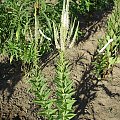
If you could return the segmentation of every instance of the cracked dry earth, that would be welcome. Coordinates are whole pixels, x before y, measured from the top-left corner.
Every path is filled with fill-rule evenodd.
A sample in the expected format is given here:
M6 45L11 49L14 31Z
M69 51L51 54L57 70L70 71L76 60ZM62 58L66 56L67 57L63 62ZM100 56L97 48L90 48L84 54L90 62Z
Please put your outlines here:
M69 60L70 64L71 79L75 81L76 87L76 94L72 97L75 97L76 101L75 105L75 109L76 117L72 120L120 120L120 64L117 64L113 69L113 76L108 76L106 80L98 81L94 80L90 74L91 74L91 61L93 61L93 57L97 48L97 40L100 36L104 36L105 33L103 27L99 28L96 32L89 36L89 38L84 41L79 43L78 46L77 46L72 49L67 50L66 54L66 58ZM10 65L7 59L6 60L4 56L1 56L0 59L0 120L41 120L41 118L37 116L38 107L32 103L33 96L28 92L28 90L30 86L27 82L27 80L22 77L22 73L20 65L20 63L12 64ZM52 80L54 78L55 72L55 65L57 58L56 56L55 58L50 61L44 66L42 71L45 76L48 80Z

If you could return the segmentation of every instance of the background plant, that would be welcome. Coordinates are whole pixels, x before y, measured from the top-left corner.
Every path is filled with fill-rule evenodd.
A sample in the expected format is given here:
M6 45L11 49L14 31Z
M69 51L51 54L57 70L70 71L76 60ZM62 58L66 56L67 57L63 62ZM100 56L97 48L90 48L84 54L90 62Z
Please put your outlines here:
M45 39L41 37L42 40L38 40L37 43L38 44L36 47L35 36L36 36L34 30L35 32L35 18L34 14L35 10L34 5L35 1L33 0L24 0L26 1L18 0L6 0L1 6L1 12L0 16L1 20L0 32L1 36L1 42L0 40L1 45L0 47L1 53L4 52L3 54L7 53L10 57L10 62L14 59L23 61L23 63L31 63L42 56L45 52L49 52L50 50L51 41L49 40L45 40ZM36 16L39 18L36 20L40 22L36 24L42 29L43 27L44 29L43 33L44 32L48 35L50 35L50 23L46 16L44 23L43 22L42 18L43 16L45 18L45 14L43 9L43 7L45 3L38 1L39 3ZM38 39L40 39L40 35L36 35L38 36ZM36 52L35 47L35 45L38 52L38 53ZM43 24L46 22L46 20L48 24ZM43 41L41 45L40 41ZM47 26L42 26L44 25L42 24L46 25ZM38 16L42 16L42 17L40 17ZM49 28L48 26L49 23Z
M30 14L29 10L30 12L29 4L30 6L30 1L28 1L26 0L25 2L21 1L15 1L9 0L11 1L6 1L4 2L4 6L6 10L7 14L7 17L10 19L7 19L7 21L9 24L7 27L8 33L6 33L7 35L5 39L7 39L4 42L4 51L10 55L10 60L11 62L14 56L18 61L18 58L24 59L26 61L28 61L23 58L25 57L25 53L27 52L27 48L29 45L32 46L28 43L30 42L26 42L25 37L25 30L27 25L30 21L29 20ZM3 15L4 17L4 12ZM31 56L30 57L31 59Z
M95 66L95 73L97 73L97 77L100 77L101 73L103 75L107 74L110 68L112 73L112 69L115 64L120 62L119 54L120 44L120 18L119 20L120 16L120 8L118 7L120 4L120 2L117 0L115 2L115 6L113 11L109 18L108 19L107 25L106 28L107 29L106 33L106 37L103 39L99 40L99 49L101 49L110 39L114 39L113 40L106 48L103 52L96 56L96 62L94 62ZM98 64L99 63L101 64Z
M95 11L101 11L105 10L109 8L114 4L114 0L72 0L70 7L72 14L77 15L82 15L80 14L84 15L88 15ZM76 13L78 14L73 14Z

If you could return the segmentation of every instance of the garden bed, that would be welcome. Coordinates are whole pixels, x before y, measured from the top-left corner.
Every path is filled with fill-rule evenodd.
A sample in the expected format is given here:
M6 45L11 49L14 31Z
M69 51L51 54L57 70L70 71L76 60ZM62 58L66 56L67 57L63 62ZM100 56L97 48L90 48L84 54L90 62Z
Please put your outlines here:
M71 89L74 88L75 92L72 96L75 100L75 102L72 109L76 115L71 119L74 120L120 120L120 64L114 64L112 70L108 75L109 69L104 75L104 67L99 77L101 76L101 78L96 78L98 72L94 73L93 68L93 64L96 60L96 56L99 54L98 50L100 46L97 40L106 38L106 30L107 30L106 26L108 18L112 11L112 6L109 10L101 11L95 11L91 13L88 12L87 15L78 14L79 27L80 27L82 33L79 37L77 41L75 46L71 49L66 49L65 54L65 59L69 61L70 74L70 78L74 84ZM39 66L40 71L43 76L48 80L48 86L53 94L49 96L50 99L54 98L58 101L59 96L53 95L58 90L56 90L58 83L54 81L56 74L56 70L57 72L56 66L59 68L57 64L59 56L58 50L54 49L53 44L54 44L53 40L51 43L45 43L41 48L35 46L39 46L38 39L30 37L31 40L35 40L36 43L28 40L25 35L25 39L29 41L24 47L21 47L21 52L22 50L27 54L20 53L19 48L19 44L16 48L16 42L15 45L16 49L12 48L12 42L5 45L11 45L10 50L13 50L13 56L6 56L2 54L0 56L0 120L46 120L42 118L45 117L38 114L41 109L43 109L41 104L41 106L37 104L33 103L33 101L36 97L35 94L29 91L32 85L28 81L28 76L31 77L29 73L30 71L25 69L24 66L30 69L33 63L34 69ZM39 60L38 48L42 51L42 47L47 44L48 46L43 50L39 63L37 60ZM16 40L22 40L18 38L24 36L17 36L19 32L19 26L15 34L15 39L18 43L22 42ZM28 55L31 51L28 51L28 53L26 51L30 45L30 50L34 47L35 51L33 51L34 55L31 54L31 58L29 59L29 55ZM49 44L53 47L52 52L48 50L46 54L43 52L48 48ZM24 62L24 58L28 63L30 62L26 60L34 60L36 61L29 64L23 64L22 61ZM49 36L50 33L44 24L40 24L43 25ZM37 12L35 12L35 20L35 24L37 23ZM52 109L60 106L56 104L51 107ZM18 54L19 56L23 60L16 60ZM12 53L9 49L5 46L8 51L7 52L11 54ZM37 2L34 5L36 11L37 9ZM33 79L40 79L39 75ZM27 35L32 33L30 28L30 33L25 32ZM55 4L57 0L51 0ZM111 49L110 48L109 52L114 53ZM41 18L39 19L42 21L45 19ZM17 54L16 53L14 57L14 49ZM59 115L60 110L57 110ZM47 3L52 2L48 0ZM5 33L8 33L7 29ZM116 35L117 37L117 33L113 33ZM35 31L37 27L35 26ZM40 73L36 70L38 74ZM69 97L68 99L72 101ZM58 64L63 65L62 63ZM16 26L14 29L16 30ZM101 63L97 63L98 65ZM24 49L22 48L27 47ZM43 9L44 12L44 6ZM59 79L59 73L58 76Z
M95 52L97 48L97 40L99 37L104 35L104 28L102 27L99 29L94 33L90 35L88 39L79 44L71 50L68 50L66 56L69 61L70 61L71 66L71 78L75 81L76 85L77 91L75 96L77 100L75 113L77 113L77 117L73 119L78 120L119 120L120 116L120 64L116 65L113 69L113 76L107 76L109 77L105 80L101 81L98 82L89 76L90 70L90 65ZM8 60L1 56L0 69L0 112L1 120L41 120L41 118L37 115L38 109L36 105L32 103L33 98L34 98L28 91L28 90L30 86L27 81L23 76L22 73L20 66L20 63L9 64ZM51 61L46 64L42 71L46 78L51 80L54 78L55 72L55 64L56 59L52 59ZM101 22L98 25L100 26Z

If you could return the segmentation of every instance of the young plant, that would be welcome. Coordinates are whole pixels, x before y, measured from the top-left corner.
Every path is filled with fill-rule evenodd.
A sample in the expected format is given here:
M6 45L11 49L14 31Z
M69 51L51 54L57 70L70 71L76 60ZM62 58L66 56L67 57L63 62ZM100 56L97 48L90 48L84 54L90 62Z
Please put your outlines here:
M110 45L113 40L111 39L107 39L107 41L103 41L105 42L102 41L106 39L100 39L99 42L99 46L101 49L102 50L98 51L97 55L94 57L95 61L94 60L93 65L94 67L93 72L95 75L97 79L101 80L101 78L104 78L107 73L108 75L108 71L109 69L108 68L109 64L109 60L108 53L110 56L110 53L108 49L110 48ZM104 53L103 52L107 49L108 54ZM103 42L105 45L106 46L103 46Z

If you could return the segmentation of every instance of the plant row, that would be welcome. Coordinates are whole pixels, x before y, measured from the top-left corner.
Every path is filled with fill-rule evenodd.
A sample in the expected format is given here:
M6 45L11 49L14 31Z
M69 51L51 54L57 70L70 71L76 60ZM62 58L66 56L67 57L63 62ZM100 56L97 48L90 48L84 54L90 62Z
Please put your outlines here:
M98 53L95 57L95 62L93 62L94 66L94 73L95 73L97 78L102 79L100 78L105 78L105 76L111 73L112 75L112 70L114 65L118 63L120 63L120 7L119 9L120 1L118 0L116 0L115 3L113 10L111 14L108 18L107 22L106 29L105 37L101 39L100 39L98 43L99 43L98 47L99 49Z

